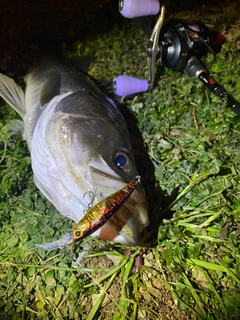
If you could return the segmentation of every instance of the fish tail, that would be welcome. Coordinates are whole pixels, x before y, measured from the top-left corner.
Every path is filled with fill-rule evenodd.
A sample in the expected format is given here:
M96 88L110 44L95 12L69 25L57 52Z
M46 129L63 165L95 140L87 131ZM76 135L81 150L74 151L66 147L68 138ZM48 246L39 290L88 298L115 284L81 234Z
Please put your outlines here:
M25 98L24 93L21 87L12 79L0 73L0 96L18 113L22 118L24 117L26 113L25 106Z

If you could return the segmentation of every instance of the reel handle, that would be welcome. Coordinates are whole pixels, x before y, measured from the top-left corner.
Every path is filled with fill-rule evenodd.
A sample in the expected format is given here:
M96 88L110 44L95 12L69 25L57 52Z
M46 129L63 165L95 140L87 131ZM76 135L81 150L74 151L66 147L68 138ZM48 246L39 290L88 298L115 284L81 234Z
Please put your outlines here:
M116 77L113 81L113 89L114 93L120 96L126 96L143 92L145 92L149 89L153 88L155 76L155 65L158 53L159 53L159 40L161 29L163 25L165 12L165 7L162 5L161 12L153 30L148 44L147 51L147 55L148 77L148 81L143 79L134 78L127 76L123 75ZM149 2L149 0L144 0L145 2ZM138 2L138 0L135 1Z

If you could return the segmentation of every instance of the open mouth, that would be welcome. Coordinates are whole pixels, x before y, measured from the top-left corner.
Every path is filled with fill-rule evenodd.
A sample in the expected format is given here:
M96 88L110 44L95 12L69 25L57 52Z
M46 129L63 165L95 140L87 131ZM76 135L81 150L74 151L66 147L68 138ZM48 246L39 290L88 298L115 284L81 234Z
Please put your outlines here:
M100 231L99 238L117 243L120 243L131 246L138 246L140 239L140 234L149 223L148 216L148 207L146 199L143 193L139 190L135 190L131 196L123 205L112 218L107 221L101 228Z
M139 184L127 201L118 209L117 213L104 224L99 231L99 233L94 235L104 240L120 243L131 246L137 246L140 240L140 234L149 223L148 216L148 206L142 186ZM104 162L99 167L99 162L104 159L98 159L97 163L91 163L91 167L90 169L92 181L105 193L112 193L114 189L121 189L126 183L108 166Z

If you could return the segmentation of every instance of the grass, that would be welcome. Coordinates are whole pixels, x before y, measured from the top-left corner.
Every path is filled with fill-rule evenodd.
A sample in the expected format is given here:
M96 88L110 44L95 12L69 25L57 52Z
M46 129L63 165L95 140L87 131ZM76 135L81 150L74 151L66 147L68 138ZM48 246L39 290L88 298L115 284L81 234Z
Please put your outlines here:
M149 155L154 165L156 180L159 186L154 189L146 189L149 199L151 225L146 235L145 246L133 249L118 245L113 246L92 238L84 240L90 245L90 251L81 266L76 267L72 262L84 248L84 244L70 246L63 250L47 252L37 248L33 244L55 240L72 229L72 222L60 216L54 207L42 196L33 183L29 154L26 144L9 135L5 125L17 115L7 106L1 106L0 139L0 177L1 181L0 200L0 319L184 319L240 319L240 254L239 250L240 218L240 155L239 138L240 120L216 97L208 93L199 81L177 72L167 69L165 75L160 78L152 91L128 100L129 107L135 115ZM92 76L110 79L123 73L139 77L146 78L147 72L144 48L148 40L137 28L126 21L126 25L116 28L89 41L87 45L79 44L76 50L79 54L95 54L96 60L90 71ZM216 58L210 53L204 60L212 75L231 94L240 102L240 52L237 42L230 41L224 44ZM205 15L204 22L226 31L225 17L229 28L238 22L233 15L230 21L222 12ZM135 261L140 254L145 264L139 272L133 272Z

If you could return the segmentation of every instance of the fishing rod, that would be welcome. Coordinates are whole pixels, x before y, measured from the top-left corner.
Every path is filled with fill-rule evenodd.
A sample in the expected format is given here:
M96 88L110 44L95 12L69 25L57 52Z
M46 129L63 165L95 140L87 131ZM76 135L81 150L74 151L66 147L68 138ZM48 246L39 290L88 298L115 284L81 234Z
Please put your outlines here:
M185 71L189 76L198 78L208 90L225 102L228 107L240 117L240 103L227 93L225 89L218 84L201 61L201 58L207 54L211 50L210 31L208 27L199 21L189 22L176 19L172 19L164 25L165 9L163 5L160 9L160 4L158 0L119 0L119 10L122 15L127 18L134 18L136 22L150 38L146 50L147 54L148 80L135 78L125 75L117 76L113 81L113 89L115 93L120 96L125 96L145 92L153 88L155 76L155 64L158 63L160 72L163 74L165 68L170 68L176 71ZM146 16L158 14L160 12L159 16L153 29L151 25L153 21Z

